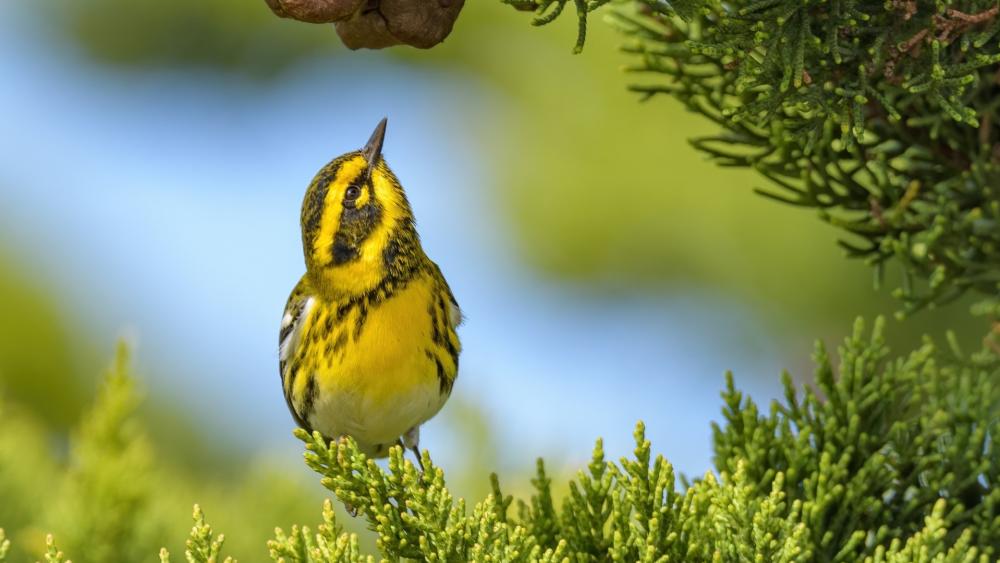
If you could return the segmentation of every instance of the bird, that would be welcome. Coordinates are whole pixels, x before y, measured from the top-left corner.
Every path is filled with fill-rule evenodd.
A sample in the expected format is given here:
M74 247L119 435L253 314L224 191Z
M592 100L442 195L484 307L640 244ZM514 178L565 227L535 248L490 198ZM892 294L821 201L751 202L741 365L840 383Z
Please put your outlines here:
M306 270L288 298L280 324L279 341L279 368L284 397L295 423L310 433L318 430L327 441L352 437L361 453L374 458L386 457L394 444L413 451L422 467L419 445L420 427L441 410L451 393L457 377L461 347L457 329L464 316L440 268L424 253L404 188L381 155L388 121L383 117L363 148L335 158L319 170L306 190L301 209L301 235Z

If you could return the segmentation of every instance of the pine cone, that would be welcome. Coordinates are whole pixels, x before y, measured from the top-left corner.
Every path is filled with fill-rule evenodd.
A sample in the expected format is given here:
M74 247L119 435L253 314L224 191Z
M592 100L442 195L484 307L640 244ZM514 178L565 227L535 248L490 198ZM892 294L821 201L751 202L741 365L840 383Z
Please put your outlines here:
M346 46L351 49L369 48L378 49L394 45L403 44L425 49L435 46L448 36L464 4L464 0L265 0L275 14L311 23L335 23L337 33Z
M359 11L367 0L266 0L267 4L276 15L285 18L290 18L311 23L330 23L348 18Z

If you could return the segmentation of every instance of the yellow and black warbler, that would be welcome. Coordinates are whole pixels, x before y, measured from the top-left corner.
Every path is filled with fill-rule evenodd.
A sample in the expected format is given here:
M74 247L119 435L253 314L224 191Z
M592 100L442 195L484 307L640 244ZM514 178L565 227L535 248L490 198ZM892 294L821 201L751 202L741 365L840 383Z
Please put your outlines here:
M329 439L351 436L366 455L383 458L393 444L401 443L419 455L419 428L446 403L457 375L460 344L456 331L462 316L454 297L438 266L425 255L420 243L412 212L403 188L380 154L387 124L383 118L363 149L342 155L322 168L309 185L302 205L301 226L306 272L288 298L279 334L280 371L285 399L296 423L307 430L317 430Z

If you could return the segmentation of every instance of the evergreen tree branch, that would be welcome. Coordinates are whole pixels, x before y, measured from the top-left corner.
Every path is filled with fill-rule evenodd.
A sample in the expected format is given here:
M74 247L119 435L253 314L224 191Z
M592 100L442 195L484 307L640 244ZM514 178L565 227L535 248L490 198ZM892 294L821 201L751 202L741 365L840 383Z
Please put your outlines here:
M1000 8L994 0L946 0L934 3L917 0L734 0L692 0L688 5L642 0L619 0L608 10L608 19L628 38L622 49L636 59L627 70L643 78L629 87L645 100L666 93L714 122L722 132L691 143L720 165L754 168L774 187L758 191L776 201L819 210L821 218L846 232L847 255L864 259L880 272L890 263L898 265L905 279L894 294L902 300L902 314L945 303L971 291L988 299L977 311L1000 309L1000 88Z
M543 462L538 462L531 496L515 503L492 475L490 495L471 506L450 493L443 472L424 451L422 473L394 447L386 468L365 457L350 438L327 443L319 434L295 433L306 444L305 462L320 475L322 484L373 530L381 557L387 560L468 561L658 561L895 562L921 560L971 563L997 560L1000 549L1000 359L991 349L965 356L951 335L943 348L928 340L908 354L893 355L886 346L882 318L870 329L860 320L834 356L820 343L815 350L815 387L797 388L788 374L783 375L784 399L763 410L726 378L721 422L713 427L714 469L680 487L672 465L654 452L641 423L636 426L632 456L608 460L598 439L589 464L555 492ZM102 482L99 495L87 496L98 510L63 521L81 555L105 545L106 520L130 542L143 523L125 520L104 499L131 499L133 469L119 464L142 438L122 417L136 401L122 360L109 379L75 446L80 456L91 449L110 457L101 468L121 468L129 478ZM267 548L272 560L280 563L373 562L376 557L362 552L358 537L341 529L327 500L317 529L293 525L288 533L278 528ZM184 559L190 563L235 563L222 554L224 537L213 530L197 505ZM49 535L44 551L45 562L63 563L67 560ZM0 562L11 546L0 531ZM160 563L170 563L170 553L160 550ZM97 530L92 537L78 531Z
M319 434L296 433L307 446L306 461L343 503L363 516L378 536L377 547L386 559L471 560L669 561L900 561L919 551L947 561L990 561L1000 553L1000 419L1000 360L989 351L965 358L952 346L941 351L929 341L909 354L893 357L885 345L882 318L869 331L860 320L838 351L838 368L823 345L816 346L816 388L796 389L785 375L785 401L763 412L727 378L723 424L714 427L716 473L709 472L685 490L678 490L672 468L661 455L654 458L642 424L636 426L634 456L615 462L605 458L601 440L596 443L591 462L570 483L560 511L553 508L551 482L540 462L533 495L512 516L507 509L511 502L493 477L493 493L468 512L465 501L450 496L442 472L424 452L425 473L418 472L398 447L391 452L387 471L362 455L350 438L327 444Z

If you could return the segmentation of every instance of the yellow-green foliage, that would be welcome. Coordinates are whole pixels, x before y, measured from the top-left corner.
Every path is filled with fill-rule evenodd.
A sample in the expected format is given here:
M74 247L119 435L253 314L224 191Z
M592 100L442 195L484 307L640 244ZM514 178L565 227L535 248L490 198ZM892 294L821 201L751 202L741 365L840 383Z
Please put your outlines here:
M72 563L65 558L64 554L55 544L54 537L50 534L46 536L45 543L46 548L43 557L45 563Z
M39 424L35 423L17 409L0 401L0 527L7 526L9 530L16 530L30 522L37 521L39 506L38 499L44 498L52 483L57 481L57 468L49 450L48 438Z
M323 523L318 526L315 534L306 526L293 526L287 535L280 527L275 530L275 539L268 541L267 545L272 559L280 563L346 562L375 562L374 556L362 556L357 535L344 533L336 523L332 504L330 500L325 500L322 513Z
M557 495L540 459L530 499L514 501L492 477L492 493L473 505L451 495L443 472L425 451L422 472L395 447L385 467L363 456L350 438L328 444L320 435L297 431L306 446L306 464L320 475L322 484L370 527L381 558L438 561L550 561L887 562L920 561L976 563L995 560L1000 553L1000 364L993 351L966 357L954 348L940 350L929 341L910 354L892 357L884 345L881 319L869 333L861 321L840 349L838 369L821 345L817 352L816 389L797 390L785 376L785 401L773 403L766 413L735 389L730 376L724 395L723 423L714 428L715 470L685 485L662 456L654 456L642 423L636 427L634 456L616 461L606 459L600 439L587 466ZM36 520L57 530L63 550L82 561L139 561L156 553L150 542L168 529L168 519L149 508L173 493L155 488L150 446L130 415L137 402L121 353L90 416L75 437L68 466L44 502L31 505L54 513ZM289 563L374 561L356 535L342 530L327 499L317 529L293 525L288 533L278 527L266 547L273 561ZM222 554L223 536L214 532L197 506L185 554L190 563L232 562ZM50 536L35 552L47 561L64 560ZM0 480L0 490L24 507L15 487ZM0 562L11 546L0 534ZM20 473L3 471L0 479L24 479ZM160 549L161 562L171 561L167 549ZM52 480L52 468L42 465L43 475Z
M860 320L841 350L839 376L822 345L817 352L817 389L799 393L785 377L786 403L774 403L766 415L732 386L731 376L723 396L725 424L715 429L716 469L685 489L678 488L671 466L661 457L653 457L641 423L636 429L634 459L606 460L599 440L590 463L571 483L560 511L554 508L550 481L539 462L535 496L520 505L516 519L507 513L510 502L494 481L494 493L468 511L464 500L451 498L442 473L425 454L425 473L417 470L395 449L386 470L360 455L351 441L328 445L317 435L298 434L307 444L307 464L323 476L323 484L364 517L378 536L378 548L387 559L533 561L538 559L581 561L805 561L912 560L988 561L1000 554L1000 387L996 383L1000 366L992 352L965 358L954 350L942 352L928 342L909 355L891 359L884 343L881 319L868 338Z
M186 545L185 556L188 563L237 563L232 557L221 558L221 551L225 539L223 534L215 535L211 526L205 522L204 514L199 506L195 504L193 516L195 522ZM170 557L167 548L161 548L160 553L160 563L169 563Z
M109 561L118 560L137 561L149 555L138 550L165 540L164 522L148 516L155 500L150 477L153 462L151 447L147 437L133 416L140 400L134 390L135 382L128 374L128 356L124 345L119 345L118 353L90 414L84 421L72 442L66 476L58 493L52 499L52 525L60 531L59 543L81 561Z
M0 297L0 362L0 387L5 398L31 406L50 428L64 429L80 415L84 375L94 375L84 366L92 363L86 348L87 340L66 316L66 312L39 281L25 261L17 259L9 252L10 241L4 240L0 247Z
M0 525L12 540L7 548L0 538L0 551L16 562L56 557L47 542L45 533L52 532L58 540L58 547L77 563L149 560L162 545L181 545L192 503L197 499L212 507L217 520L234 530L230 543L249 554L255 545L263 552L262 538L276 523L306 518L315 504L315 495L283 470L241 463L236 479L231 469L223 478L203 473L194 475L181 469L179 462L157 452L137 416L139 401L135 380L130 374L126 349L121 347L94 404L70 436L68 447L62 435L48 433L48 425L17 405L0 399Z

